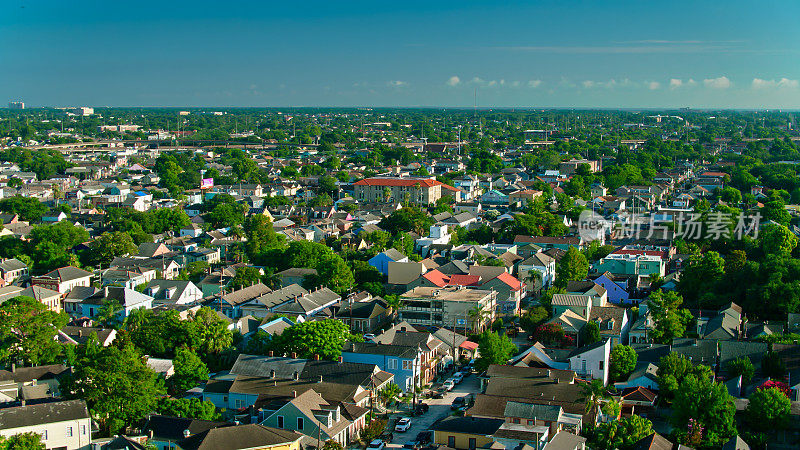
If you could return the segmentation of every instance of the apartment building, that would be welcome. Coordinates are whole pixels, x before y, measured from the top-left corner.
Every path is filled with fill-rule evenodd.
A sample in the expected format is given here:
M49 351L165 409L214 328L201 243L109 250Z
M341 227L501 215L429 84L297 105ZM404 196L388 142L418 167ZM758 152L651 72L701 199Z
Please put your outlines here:
M420 178L375 177L357 181L354 186L355 199L361 202L408 202L419 205L431 205L445 195L449 195L458 200L457 194L460 190L431 178Z
M400 319L414 325L420 325L472 330L478 332L484 330L494 321L496 314L497 293L493 290L472 289L461 286L433 287L420 286L412 289L401 295L404 305L399 312ZM475 313L480 310L480 314Z

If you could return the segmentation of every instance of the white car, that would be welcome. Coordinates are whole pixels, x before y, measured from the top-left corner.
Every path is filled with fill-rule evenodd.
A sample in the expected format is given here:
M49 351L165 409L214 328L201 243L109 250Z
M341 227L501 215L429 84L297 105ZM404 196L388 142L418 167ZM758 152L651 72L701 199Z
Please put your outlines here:
M455 372L452 378L456 384L460 384L462 381L464 377L464 374L461 372Z
M405 418L401 418L397 421L394 429L398 432L404 432L408 430L410 428L411 424L411 418L407 418L403 417Z
M370 341L374 340L376 336L374 334L368 333L363 335L364 340L369 342Z
M373 439L369 444L366 449L367 450L384 450L385 446L385 443L380 439Z
M452 379L447 379L442 385L442 387L448 391L451 391L455 386L455 381Z

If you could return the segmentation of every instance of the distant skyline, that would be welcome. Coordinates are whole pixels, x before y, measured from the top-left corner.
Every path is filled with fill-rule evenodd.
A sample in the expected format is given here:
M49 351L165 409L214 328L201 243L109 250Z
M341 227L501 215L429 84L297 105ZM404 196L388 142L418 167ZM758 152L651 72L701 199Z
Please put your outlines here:
M616 1L447 2L346 2L155 1L121 2L33 0L8 0L0 3L0 106L17 99L31 106L193 106L248 107L329 106L472 107L476 90L478 107L680 108L800 109L800 2L794 0L750 2L742 1Z

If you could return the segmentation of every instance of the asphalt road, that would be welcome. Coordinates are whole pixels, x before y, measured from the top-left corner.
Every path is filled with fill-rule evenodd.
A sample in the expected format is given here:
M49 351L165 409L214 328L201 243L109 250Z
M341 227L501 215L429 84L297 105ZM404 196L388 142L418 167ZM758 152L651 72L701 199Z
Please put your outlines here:
M387 447L394 448L402 447L403 443L413 440L417 435L420 432L429 430L433 423L442 418L450 415L454 412L449 408L456 397L472 394L477 394L479 391L479 382L475 374L470 374L458 385L451 391L444 395L443 399L427 399L423 401L429 405L429 411L420 416L412 417L411 428L405 432L397 432L393 431L393 440L387 443Z

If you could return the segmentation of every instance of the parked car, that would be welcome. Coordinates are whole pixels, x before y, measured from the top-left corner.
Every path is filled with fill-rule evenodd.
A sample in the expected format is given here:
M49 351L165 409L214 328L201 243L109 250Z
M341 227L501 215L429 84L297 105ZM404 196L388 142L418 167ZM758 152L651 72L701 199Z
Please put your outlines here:
M367 450L384 450L385 446L385 442L380 439L373 439L369 444L366 449Z
M443 383L442 387L448 391L451 391L455 386L455 381L452 379L448 379Z
M447 391L444 387L437 389L432 392L431 397L435 399L441 399Z
M462 396L460 397L456 397L451 404L451 410L455 410L458 409L467 404L467 398L466 396Z
M395 427L395 431L400 432L404 432L408 430L410 428L411 424L411 419L406 417L402 418L401 418L396 422Z
M423 431L419 433L418 433L416 437L416 441L423 445L426 444L430 443L432 440L432 432L430 431Z
M419 442L415 440L413 440L407 442L403 444L402 448L408 450L418 450L421 446Z
M429 405L424 403L421 401L416 404L414 411L415 415L419 415L423 414L429 410Z
M375 335L371 333L366 333L368 334L364 334L363 337L365 341L370 341L374 340L376 336Z
M452 377L452 378L456 384L460 384L463 381L464 375L463 373L459 371L460 372L455 372Z

